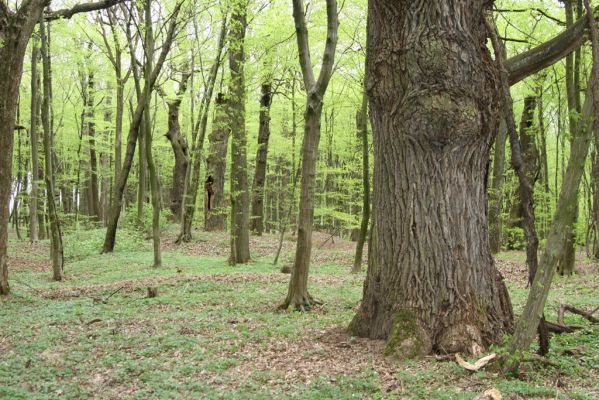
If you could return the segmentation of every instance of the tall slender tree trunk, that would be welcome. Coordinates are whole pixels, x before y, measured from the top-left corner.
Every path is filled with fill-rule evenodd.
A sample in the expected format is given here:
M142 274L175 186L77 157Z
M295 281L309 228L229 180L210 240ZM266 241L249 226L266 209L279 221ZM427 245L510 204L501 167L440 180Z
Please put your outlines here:
M226 159L230 130L228 124L228 105L225 96L220 93L216 96L215 103L214 117L212 125L212 131L208 137L209 143L209 147L208 156L206 160L206 177L213 177L212 189L212 193L209 201L205 190L204 230L209 231L224 231L226 228L226 212L224 191L225 183Z
M160 221L161 205L159 180L152 152L152 128L150 108L152 91L150 84L150 76L152 75L154 52L154 42L152 20L151 0L145 0L144 8L145 14L145 41L144 45L146 58L144 69L145 87L143 92L144 98L140 100L145 102L144 115L146 158L149 174L152 209L152 232L154 256L154 268L162 267Z
M107 229L102 251L103 253L112 252L115 244L118 222L123 204L125 191L129 175L133 162L138 135L146 105L146 101L139 101L133 114L129 129L129 133L122 173L119 178L114 187L114 201L111 206ZM144 88L144 92L139 99L144 99L152 90L172 45L177 25L177 17L181 9L182 3L178 3L170 16L170 22L167 29L167 33L161 48L160 54Z
M96 129L95 118L95 92L95 80L94 73L90 70L88 70L87 93L86 116L86 132L88 136L89 143L90 177L90 184L89 188L90 194L88 198L90 202L88 211L90 216L99 221L101 218L99 196L98 162L96 147L95 133ZM88 66L88 69L94 68L92 66ZM90 42L90 51L92 51L91 46L92 46Z
M574 139L579 133L580 128L578 121L581 112L580 87L580 50L566 56L566 86L568 110L570 146L572 145ZM557 270L560 275L569 275L573 273L574 269L576 250L576 222L578 214L578 194L575 202L575 206L572 210L566 217L569 234L566 240L566 250L563 254L558 264ZM566 25L569 27L573 25L574 21L574 0L565 0ZM582 10L578 7L579 16Z
M102 171L100 201L100 209L103 223L106 225L110 204L111 190L110 167L110 153L106 150L102 150L100 158L100 163ZM112 135L112 117L113 113L112 102L112 95L108 94L105 99L104 122L105 123L104 130L104 139L106 143L109 143ZM108 90L112 90L111 86L109 86Z
M304 115L304 136L302 144L300 206L298 221L298 232L295 258L287 295L280 307L285 310L290 306L301 311L309 309L315 302L308 291L308 279L312 245L312 235L314 212L314 191L316 171L316 162L320 138L321 118L323 106L323 99L333 72L333 67L337 41L338 22L336 0L326 0L327 18L327 38L319 77L315 79L312 67L307 28L304 13L304 5L302 0L293 0L293 15L295 23L300 65L307 94L306 107Z
M246 97L245 88L245 37L247 25L247 0L239 0L234 2L231 20L229 52L229 67L230 71L229 94L229 108L230 128L232 136L231 159L231 187L230 191L231 201L231 253L229 259L230 264L246 263L250 260L249 241L249 193L247 173L247 140L245 124L245 101Z
M491 251L494 255L501 251L503 195L505 159L505 146L507 135L507 127L504 119L501 118L498 133L495 141L495 145L493 161L493 171L491 187L489 191L489 239Z
M272 86L269 80L261 85L261 92L259 122L258 147L256 157L256 164L252 188L251 221L250 228L257 236L261 236L264 230L264 190L266 173L268 149L270 134L270 110L272 102Z
M41 52L43 64L43 95L42 114L43 138L45 157L45 178L50 229L51 254L53 271L53 280L60 281L64 278L64 262L62 237L60 221L58 215L58 207L56 203L55 183L52 152L53 144L53 135L51 129L51 118L50 114L51 104L51 75L49 47L46 30L46 25L42 16L40 19Z
M372 237L369 248L369 264L362 303L350 326L355 335L388 340L385 353L404 358L426 354L432 351L478 353L491 343L499 343L512 326L512 307L503 279L495 267L489 246L486 213L486 176L490 148L499 124L498 95L497 72L485 44L487 36L485 20L492 3L479 1L373 0L369 2L367 81L375 156Z
M38 228L37 224L38 218L37 214L38 196L39 167L38 134L38 118L40 109L39 102L39 84L40 80L38 76L38 70L37 66L39 57L39 46L36 40L34 41L31 54L31 105L30 130L31 158L31 176L32 174L29 208L29 237L31 242L36 242L38 239Z
M360 230L356 246L356 250L352 272L357 273L361 271L363 251L364 244L367 237L370 214L370 180L369 157L368 132L368 119L367 96L365 90L364 92L361 107L356 116L356 124L359 136L362 143L362 175L363 193L362 216Z
M192 137L192 160L187 169L185 182L183 215L180 234L175 243L192 241L192 226L200 181L200 171L204 141L208 123L208 115L218 72L222 61L221 56L226 42L227 32L227 15L223 17L217 49L217 53L209 74L206 85L200 108L200 116L194 129Z

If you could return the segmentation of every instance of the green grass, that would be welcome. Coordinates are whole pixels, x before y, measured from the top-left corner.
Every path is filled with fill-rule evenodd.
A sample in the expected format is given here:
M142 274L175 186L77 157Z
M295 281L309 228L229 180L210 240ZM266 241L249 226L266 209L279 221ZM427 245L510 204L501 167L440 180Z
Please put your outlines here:
M367 341L350 339L341 346L335 336L350 322L362 293L362 277L347 275L348 266L330 262L313 266L310 286L313 295L325 303L311 313L279 312L276 307L286 294L288 275L280 274L269 256L257 257L251 264L233 267L227 265L225 257L193 256L180 249L164 252L164 268L153 270L151 247L138 233L124 230L119 233L116 251L111 254L99 254L103 236L103 230L73 232L66 237L66 282L50 282L48 270L20 265L11 265L12 296L0 300L0 398L14 399L95 398L161 399L167 398L253 399L276 398L326 399L398 398L470 399L488 388L496 387L508 398L596 398L599 388L595 378L599 365L599 334L588 328L577 333L553 337L550 357L560 368L525 363L520 379L509 379L485 370L473 374L450 362L437 362L431 359L399 363L384 359L378 350L368 350ZM546 310L551 319L555 318L553 309L562 302L588 308L596 304L597 274L590 276L557 279ZM40 250L27 252L29 244L10 242L11 254L19 253L19 260L40 261ZM516 313L526 298L526 288L509 285ZM589 327L588 323L576 316L567 315L567 322ZM147 286L158 287L159 297L146 299ZM201 232L200 239L210 241L212 236Z

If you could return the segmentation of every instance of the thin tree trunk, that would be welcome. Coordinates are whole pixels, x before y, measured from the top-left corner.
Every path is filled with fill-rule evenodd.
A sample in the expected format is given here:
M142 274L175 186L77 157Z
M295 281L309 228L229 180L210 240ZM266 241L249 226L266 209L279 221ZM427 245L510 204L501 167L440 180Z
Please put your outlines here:
M247 0L238 0L233 5L231 21L229 52L229 68L230 72L229 93L229 114L231 134L231 177L230 181L231 187L230 191L231 205L231 253L229 259L229 264L246 263L250 260L249 241L249 193L247 173L247 138L245 126L245 101L246 97L245 88L245 39L247 24Z
M261 92L259 122L258 147L256 157L256 164L252 188L251 220L250 225L251 231L260 237L264 230L264 191L270 130L270 110L272 102L272 86L269 80L261 85Z
M356 125L362 144L362 175L363 193L362 216L360 230L356 246L356 250L352 272L358 274L361 270L363 251L364 244L367 236L370 214L370 180L369 157L368 132L368 114L366 89L364 89L361 107L356 116Z
M32 243L38 241L38 228L37 224L38 218L37 214L38 198L39 165L38 136L38 117L40 109L39 102L39 84L40 80L38 76L38 70L37 66L39 57L39 46L36 40L34 40L31 55L31 112L30 125L31 163L31 175L32 175L29 205L29 238Z
M183 215L180 234L175 243L188 242L193 238L191 232L200 181L200 171L204 141L208 123L208 116L214 88L218 72L222 61L221 56L225 45L227 34L227 15L223 16L216 56L211 68L206 84L205 90L200 107L200 116L194 129L192 137L192 160L187 169L185 182Z
M151 0L146 0L144 5L145 17L145 41L144 45L146 58L146 62L144 68L145 85L143 93L145 97L139 101L145 101L144 115L146 156L149 174L152 209L152 232L154 256L154 268L162 267L160 222L161 204L159 182L154 158L152 152L152 127L150 110L152 90L149 83L152 72L152 66L154 55L154 42L152 22Z
M323 99L333 72L334 59L337 41L338 21L336 0L326 0L327 20L327 38L320 72L317 81L314 76L308 40L308 33L304 13L304 5L302 0L293 0L293 15L295 23L300 65L307 94L306 107L304 115L304 135L302 147L302 169L300 199L300 207L298 221L298 232L294 265L291 275L287 296L280 308L287 309L290 305L296 309L302 311L309 309L315 303L308 291L308 279L312 245L312 235L314 212L314 192L317 154L320 137L321 119L323 104Z
M593 114L597 109L591 100L592 96L598 85L596 80L591 80L588 87L582 117L580 134L573 139L567 168L552 224L539 265L529 292L523 312L517 323L516 327L508 348L509 357L504 361L504 371L514 373L518 370L521 359L522 353L527 351L534 338L538 326L541 319L553 277L562 254L565 250L567 234L566 215L570 212L577 195L592 135L591 126L591 120L597 121ZM596 66L592 72L597 73Z
M43 17L40 20L41 53L43 64L43 91L42 120L44 137L43 137L45 157L45 178L47 198L48 211L50 223L50 231L51 253L53 273L53 280L60 281L64 279L64 263L63 248L61 228L56 201L54 185L55 184L52 151L53 145L50 116L51 103L51 76L49 46L46 31L46 26Z
M86 132L88 136L89 144L90 178L90 184L89 188L90 192L88 210L90 216L99 221L101 218L99 202L98 164L95 137L95 101L95 80L91 65L88 65L87 96L86 113ZM92 50L92 44L89 43L90 53Z
M123 169L118 181L115 185L114 192L114 201L111 207L105 239L102 252L105 253L114 251L118 222L123 204L125 190L130 171L132 166L139 129L142 124L142 119L146 104L144 101L140 101L137 105L130 124L128 142L123 165ZM161 48L161 52L145 87L141 97L143 99L152 90L173 42L175 32L177 25L177 17L183 3L178 3L170 16L170 21L166 37Z
M570 147L575 136L579 134L579 129L578 119L581 111L580 106L580 50L566 56L566 84L568 111L569 127ZM578 212L578 197L575 202L575 206L567 216L568 220L566 222L569 233L567 237L566 250L563 254L558 265L557 270L560 275L571 275L574 270L576 247L576 223ZM574 20L573 0L565 0L566 26L573 26Z

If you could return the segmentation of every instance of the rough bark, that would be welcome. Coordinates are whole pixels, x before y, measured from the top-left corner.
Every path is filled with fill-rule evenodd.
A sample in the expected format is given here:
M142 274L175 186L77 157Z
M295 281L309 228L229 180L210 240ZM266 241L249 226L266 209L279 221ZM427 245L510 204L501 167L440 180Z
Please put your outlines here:
M485 18L492 2L475 0L461 1L418 1L374 0L369 2L367 65L367 84L375 155L372 235L369 248L369 262L362 303L348 330L355 335L388 340L385 353L403 357L414 357L435 351L477 353L492 343L499 343L512 326L512 306L503 279L495 267L489 247L486 212L486 175L490 148L499 124L498 96L497 71L485 46L486 36Z
M187 141L181 131L179 120L179 113L182 97L185 93L187 89L187 83L191 75L189 72L184 72L181 77L179 88L176 99L168 103L168 129L166 136L170 143L174 153L175 159L175 163L173 167L173 174L172 185L170 193L170 209L175 221L181 222L185 181L186 174L189 162L189 150Z
M209 206L206 194L204 217L204 229L207 231L224 231L226 228L226 218L227 214L225 203L224 189L225 185L226 159L230 130L227 123L228 114L227 109L227 99L220 93L216 96L215 103L214 117L212 125L212 131L208 137L209 143L209 149L206 161L206 177L212 176L213 180L212 189L213 191Z
M364 91L361 107L356 116L356 124L359 136L362 146L362 179L363 191L362 216L359 235L357 241L353 267L352 272L357 273L361 271L364 244L367 236L370 216L370 181L369 158L368 133L368 123L367 96Z
M247 0L239 0L234 3L232 12L229 48L229 68L230 72L229 93L229 119L231 134L231 177L230 181L231 215L231 251L229 259L229 264L246 263L250 260L249 239L249 193L247 173L247 138L245 124L245 39L247 24Z
M256 157L256 163L252 189L251 220L250 227L251 231L258 236L261 236L264 230L264 190L266 173L268 149L270 134L270 109L272 102L272 86L270 82L266 82L261 85L261 91L259 121L258 146Z
M327 36L320 73L316 81L312 66L307 27L304 15L304 5L302 0L293 0L293 10L298 48L300 65L307 95L304 117L304 135L301 153L301 177L300 204L295 258L287 295L280 308L286 309L290 306L297 310L303 311L308 309L315 303L308 291L308 278L312 247L312 235L314 212L314 192L318 147L320 139L321 118L323 106L323 99L332 74L337 41L338 23L336 0L326 0L327 20Z

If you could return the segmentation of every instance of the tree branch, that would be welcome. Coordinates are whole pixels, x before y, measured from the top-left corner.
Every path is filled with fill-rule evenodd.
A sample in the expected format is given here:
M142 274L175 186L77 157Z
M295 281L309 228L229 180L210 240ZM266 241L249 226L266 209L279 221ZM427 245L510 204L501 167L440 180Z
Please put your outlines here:
M337 34L338 30L338 24L337 5L336 0L327 0L327 35L321 70L319 76L318 81L316 84L316 89L322 97L326 91L326 89L331 77L333 70L335 54L338 36Z
M586 41L585 32L588 27L588 20L586 14L569 28L552 39L530 50L510 58L506 60L505 65L509 75L509 83L512 85L537 72L551 65L577 49Z
M311 88L315 85L315 80L312 67L310 51L307 28L305 20L303 0L293 0L293 14L296 31L296 39L297 39L300 64L304 81L306 92L309 93Z
M74 15L79 13L83 13L100 10L104 9L109 8L117 4L129 0L102 0L98 2L84 3L76 5L72 8L53 11L48 12L44 14L45 21L50 21L60 19L69 19Z

